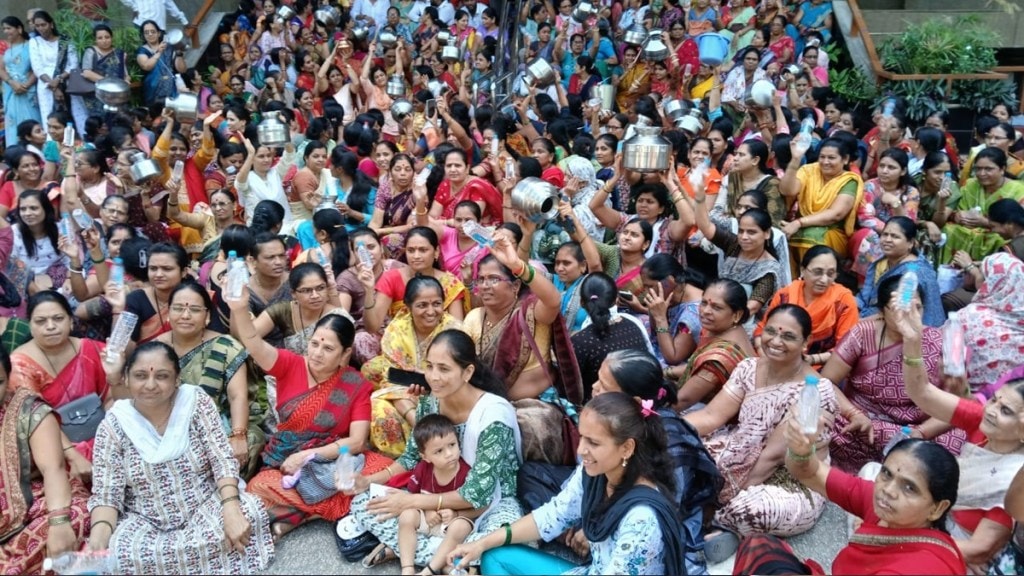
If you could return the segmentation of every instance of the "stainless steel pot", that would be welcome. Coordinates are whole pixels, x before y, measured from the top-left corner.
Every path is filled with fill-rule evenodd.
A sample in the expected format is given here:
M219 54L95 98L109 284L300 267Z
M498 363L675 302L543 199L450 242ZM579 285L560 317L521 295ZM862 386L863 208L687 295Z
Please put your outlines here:
M440 98L450 91L450 87L444 80L432 79L427 82L427 87L435 99Z
M511 192L511 203L513 208L520 211L523 215L535 223L541 224L555 217L558 212L559 191L555 186L544 180L534 177L526 177L514 186Z
M286 23L296 16L295 10L290 7L286 5L282 5L277 9L276 14L277 18L281 20Z
M290 131L288 126L275 117L268 117L258 125L257 130L259 145L273 148L284 147L290 140Z
M597 15L598 11L596 6L587 0L581 0L572 11L571 16L577 23L586 23L591 18Z
M436 35L439 44L443 46L449 44L453 42L455 38L453 34L449 31L445 30L440 30Z
M313 13L316 20L324 24L326 28L330 29L336 27L340 19L340 12L335 6L326 6Z
M752 85L745 95L745 105L748 107L756 107L767 108L771 107L774 95L776 91L775 87L769 80L759 80Z
M691 114L682 117L675 121L675 125L676 127L693 135L696 135L700 133L702 129L702 120L697 116L693 115L691 110Z
M398 36L394 32L384 29L386 30L382 30L378 36L378 42L385 48L390 48L396 46L398 42Z
M673 122L684 116L687 110L682 101L669 98L663 103L663 109L667 117Z
M660 135L661 127L642 127L636 126L634 135L623 144L623 167L632 171L644 173L657 172L671 168L672 144L665 138Z
M185 49L186 45L186 37L182 29L174 28L168 30L165 36L165 41L169 47L172 47L179 50Z
M447 45L442 48L441 56L444 61L451 63L458 62L461 58L461 53L458 46Z
M351 28L350 33L355 40L363 40L367 38L369 34L370 28L363 20L356 20Z
M526 73L526 79L529 84L539 87L545 87L556 81L555 71L547 61L541 58L537 58L536 60L527 66Z
M670 52L668 47L662 40L662 32L659 28L650 31L644 44L641 50L643 56L647 61L656 62L663 61L668 58Z
M400 74L393 74L388 80L385 89L386 94L393 98L397 98L405 96L407 91L404 79Z
M643 22L638 20L633 26L628 29L624 35L623 39L625 43L636 46L642 45L647 40L647 31L643 24Z
M400 123L413 112L413 105L407 100L403 98L398 98L391 105L390 110L392 118L398 123Z
M132 165L129 169L129 174L135 184L143 184L160 175L162 171L156 161L148 158L141 151L132 155Z
M595 90L595 97L599 97L601 100L601 106L603 110L613 110L615 101L616 89L614 85L604 83L597 86Z
M129 84L123 80L112 77L107 77L95 83L95 94L98 100L104 104L110 110L115 110L119 107L125 105L129 102L131 88Z
M199 101L197 95L189 93L181 93L176 97L165 99L165 107L172 109L175 113L175 117L180 121L190 122L194 122L198 119Z

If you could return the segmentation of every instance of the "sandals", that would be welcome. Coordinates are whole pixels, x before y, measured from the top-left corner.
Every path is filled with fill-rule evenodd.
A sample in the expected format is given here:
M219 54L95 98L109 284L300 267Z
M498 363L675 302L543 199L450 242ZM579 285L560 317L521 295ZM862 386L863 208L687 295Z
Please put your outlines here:
M363 558L361 565L366 568L374 567L392 560L397 559L397 557L394 552L384 543L379 543L368 555Z
M719 526L713 526L718 532L711 535L705 538L704 548L705 558L708 564L717 564L725 561L736 553L739 543L739 537L734 533L726 529Z

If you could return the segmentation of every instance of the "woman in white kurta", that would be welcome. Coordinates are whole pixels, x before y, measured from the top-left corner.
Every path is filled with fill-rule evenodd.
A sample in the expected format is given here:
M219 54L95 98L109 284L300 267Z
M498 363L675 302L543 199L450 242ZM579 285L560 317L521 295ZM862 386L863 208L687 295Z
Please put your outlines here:
M53 19L47 12L38 9L33 16L33 25L38 35L29 40L30 59L32 71L39 80L36 84L37 96L41 118L47 118L55 106L55 89L61 89L62 83L68 79L71 70L79 68L78 50L65 39L60 37ZM70 102L78 133L85 134L85 123L88 115L82 96L71 96ZM65 55L61 55L63 44Z

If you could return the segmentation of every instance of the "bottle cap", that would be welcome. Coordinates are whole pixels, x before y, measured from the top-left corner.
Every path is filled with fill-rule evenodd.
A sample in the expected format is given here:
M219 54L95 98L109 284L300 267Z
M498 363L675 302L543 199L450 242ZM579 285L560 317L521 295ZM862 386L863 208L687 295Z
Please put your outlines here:
M124 263L123 262L122 258L118 257L113 258L114 265L121 265Z
M813 386L817 386L820 380L817 376L813 375L806 375L805 378L805 385Z
M237 258L237 255L236 251L232 250L228 252L228 258Z
M348 445L342 445L340 446L339 447L339 455L345 455L349 453L349 449Z

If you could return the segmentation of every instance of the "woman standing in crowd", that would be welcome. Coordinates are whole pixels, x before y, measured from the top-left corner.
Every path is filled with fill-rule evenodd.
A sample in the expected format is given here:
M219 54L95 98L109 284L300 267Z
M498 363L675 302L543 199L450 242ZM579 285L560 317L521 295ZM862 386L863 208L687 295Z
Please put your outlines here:
M125 52L113 46L113 32L110 26L102 23L93 28L94 45L85 49L82 58L81 73L83 78L95 83L107 78L113 78L123 80L128 79L127 60ZM104 111L102 103L93 95L87 95L84 100L90 116L102 115Z
M37 99L36 83L37 79L31 67L29 36L21 20L14 16L6 16L0 23L0 28L9 47L4 53L0 66L0 79L3 83L3 101L6 147L17 145L17 133L14 128L27 120L41 121Z
M145 102L155 102L177 96L178 92L175 82L175 74L183 74L186 70L186 65L184 57L176 47L168 45L164 39L165 32L153 20L148 20L140 26L141 39L143 43L138 49L136 55L136 61L145 74L143 82L143 91Z

